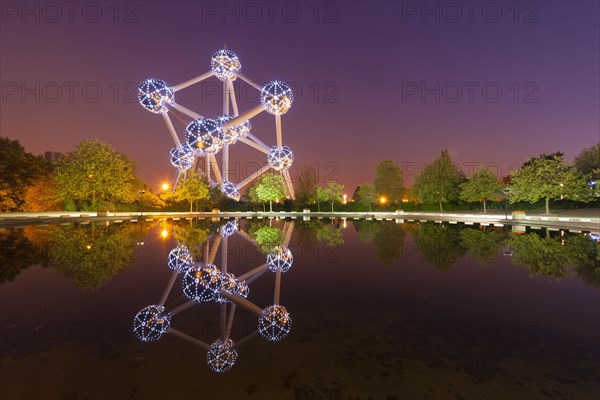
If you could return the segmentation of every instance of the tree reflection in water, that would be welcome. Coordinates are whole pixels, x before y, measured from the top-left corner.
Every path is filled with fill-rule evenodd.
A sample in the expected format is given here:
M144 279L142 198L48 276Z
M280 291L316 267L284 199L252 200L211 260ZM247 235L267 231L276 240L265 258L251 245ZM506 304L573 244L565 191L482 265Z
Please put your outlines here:
M122 271L132 263L134 251L153 225L146 224L112 224L108 226L97 226L93 223L85 226L79 225L53 226L47 232L49 241L52 245L50 255L56 269L74 282L75 286L83 290L95 290L109 282L115 275Z
M441 270L448 271L452 265L459 261L466 253L466 248L461 240L460 229L458 226L452 226L433 223L420 223L414 232L415 245L425 260Z
M460 238L463 246L469 250L476 261L482 266L488 265L494 262L498 256L500 251L506 240L506 234L504 231L495 229L489 229L486 227L482 227L482 229L468 228L462 228L460 231Z
M521 234L512 233L508 241L509 245L514 251L513 262L518 265L523 265L535 274L543 277L562 278L567 275L567 266L574 266L574 272L590 285L598 287L600 280L600 243L592 241L589 236L579 235L560 237L542 237L535 233Z

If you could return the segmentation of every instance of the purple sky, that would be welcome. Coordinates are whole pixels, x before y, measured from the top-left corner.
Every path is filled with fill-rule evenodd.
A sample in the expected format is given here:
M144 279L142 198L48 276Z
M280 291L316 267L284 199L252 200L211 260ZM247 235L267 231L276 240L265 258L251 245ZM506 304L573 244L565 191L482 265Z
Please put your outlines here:
M160 1L138 2L79 2L70 10L63 2L2 2L0 45L2 89L0 135L20 140L30 152L41 153L47 150L66 152L83 139L97 138L130 155L138 163L140 177L156 189L161 181L173 178L174 172L167 158L173 143L160 116L145 111L130 94L144 78L155 77L175 85L209 70L210 56L224 44L239 55L244 73L259 83L275 79L291 82L302 91L299 99L283 118L283 141L293 149L297 164L317 165L321 179L338 179L350 194L356 185L373 179L376 162L388 158L404 166L406 179L411 183L421 163L433 160L445 147L467 174L476 163L489 163L503 176L534 154L563 150L568 159L599 140L599 36L600 7L597 1L491 2L423 2L395 1L291 2L269 7L270 2L227 2L228 13L224 13L223 2ZM214 77L203 86L198 85L176 93L177 102L205 116L218 116L221 94L211 94L218 82ZM237 171L250 172L267 157L240 143L232 148L232 161L241 163ZM270 145L275 145L274 118L266 113L252 119L253 133ZM256 100L254 91L244 87L240 110L249 109ZM183 138L183 125L175 124Z

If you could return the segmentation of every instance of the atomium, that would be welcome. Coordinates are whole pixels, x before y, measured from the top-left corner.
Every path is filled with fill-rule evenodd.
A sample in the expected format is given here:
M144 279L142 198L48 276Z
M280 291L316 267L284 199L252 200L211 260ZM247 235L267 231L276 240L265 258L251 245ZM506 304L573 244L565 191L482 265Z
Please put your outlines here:
M191 148L199 150L209 155L213 155L219 152L223 146L223 134L219 125L216 121L206 118L200 118L189 123L186 129L186 138L188 143Z
M280 148L276 146L271 148L267 157L268 165L274 169L278 171L285 170L289 169L292 164L294 160L294 156L292 150L287 146L283 146Z
M215 300L222 285L221 273L215 265L209 264L203 268L199 267L192 267L188 269L183 278L183 292L190 300L194 300L198 302L207 302Z
M224 129L222 129L223 137L223 142L226 144L235 144L239 138L245 138L251 130L251 126L250 121L247 120L240 122L240 123ZM221 127L228 122L234 119L236 116L221 116L217 118L217 122Z
M272 272L276 272L280 270L285 273L292 267L293 261L293 256L291 251L287 248L283 246L275 246L272 250L267 256L267 264L269 268Z
M232 81L236 79L236 72L241 71L241 64L238 57L232 50L222 49L213 54L210 65L212 70L217 78L223 81L231 80Z
M281 115L286 113L291 107L293 100L293 96L291 88L284 82L275 80L267 83L261 90L260 100L268 112L274 115Z
M229 181L224 181L221 187L221 191L228 197L237 201L240 199L240 193L238 187L233 183Z
M221 273L221 290L222 290L230 294L234 294L246 298L248 295L250 290L248 286L245 282L241 282L237 280L234 274L227 272L223 272L225 273ZM230 302L230 300L223 296L219 293L215 293L215 300L220 303Z
M167 264L170 269L185 273L194 263L193 259L189 250L185 245L179 245L170 252L168 256L168 264Z
M238 231L238 227L237 223L234 219L233 221L228 221L223 225L219 228L219 232L222 237L229 237L233 235L234 233Z
M231 339L216 339L211 345L206 357L207 363L211 370L218 373L226 372L232 368L236 361L238 356L237 351L233 348L234 344Z
M223 192L229 197L237 201L240 199L239 193L248 185L270 169L281 171L284 179L287 198L295 198L294 190L288 169L294 161L293 154L283 143L281 116L289 111L293 103L293 94L289 85L281 81L271 81L263 86L257 84L241 73L241 62L235 53L227 48L214 53L210 61L210 70L174 86L169 86L163 81L156 79L148 79L141 84L139 90L139 101L144 108L156 114L161 114L167 128L177 148L171 150L171 162L177 170L177 176L171 188L174 192L179 185L185 185L188 172L192 170L201 174L213 187L231 182L234 186ZM217 78L222 84L222 111L220 115L206 117L176 102L174 93L206 80ZM253 173L234 182L230 174L230 146L238 145L238 142L268 155L268 163ZM275 116L276 149L252 133L251 119L264 112ZM233 84L238 79L258 91L259 104L248 110L239 112L236 91L241 90ZM182 144L180 138L182 130L187 142ZM184 127L176 126L179 121Z
M270 341L280 341L288 335L291 329L292 320L285 307L278 305L271 305L264 309L258 321L258 330L261 336Z
M195 160L195 151L186 142L180 147L177 146L172 148L170 152L171 164L179 170L182 171L186 171L193 167Z
M138 90L138 98L141 105L148 110L154 113L163 113L168 112L167 104L170 104L174 102L174 95L172 90L168 87L164 81L157 79L146 79L140 86Z
M158 340L169 328L171 316L167 313L165 313L165 308L161 305L149 305L137 313L134 318L133 325L133 334L140 340L146 342Z

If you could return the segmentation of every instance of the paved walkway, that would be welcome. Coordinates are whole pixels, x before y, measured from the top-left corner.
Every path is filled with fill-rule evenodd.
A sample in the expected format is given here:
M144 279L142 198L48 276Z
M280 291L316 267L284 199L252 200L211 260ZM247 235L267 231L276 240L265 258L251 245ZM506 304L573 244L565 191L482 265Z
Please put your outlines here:
M146 221L157 219L163 220L168 219L174 220L200 218L236 218L259 219L275 217L289 219L318 219L329 218L381 220L394 220L398 222L411 221L427 221L457 223L468 225L478 224L487 226L491 225L500 226L510 225L538 227L547 227L551 229L563 229L575 232L587 232L600 233L600 209L580 209L556 211L548 215L540 211L528 211L523 215L506 214L498 211L483 213L462 211L452 212L337 212L203 212L199 213L159 212L125 212L107 213L85 212L51 212L29 213L0 213L0 226L15 226L38 225L63 223L86 223L94 221L122 222L123 220L136 221L142 219Z

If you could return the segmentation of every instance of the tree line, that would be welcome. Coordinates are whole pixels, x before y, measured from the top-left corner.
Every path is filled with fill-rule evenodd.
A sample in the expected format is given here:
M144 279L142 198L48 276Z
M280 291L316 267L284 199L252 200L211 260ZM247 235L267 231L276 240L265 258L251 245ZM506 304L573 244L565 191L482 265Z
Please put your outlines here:
M337 205L344 204L344 210L371 210L376 203L383 209L435 204L440 211L451 204L480 204L486 213L489 201L525 202L532 203L543 202L546 213L550 213L550 200L568 200L577 204L598 201L600 194L597 181L600 176L600 143L582 150L572 163L567 163L562 153L543 154L530 158L517 170L502 179L487 168L481 167L468 179L458 166L452 162L448 151L443 150L438 158L425 165L412 186L404 187L402 168L390 160L384 160L376 166L374 181L360 184L351 196L344 195L344 185L336 181L320 183L315 168L304 165L294 182L296 201L286 200L285 180L280 173L269 172L249 186L239 202L234 202L223 195L219 187L211 187L201 173L189 171L185 177L185 185L177 185L176 191L166 191L159 196L153 193L152 189L138 178L136 164L126 155L115 150L109 145L97 140L84 141L65 154L50 152L37 156L27 152L18 141L0 137L0 211L98 210L128 210L157 209L182 210L184 203L190 212L215 207L226 209L259 209L272 211L275 203L287 210L310 207L319 211L324 204L333 212Z

